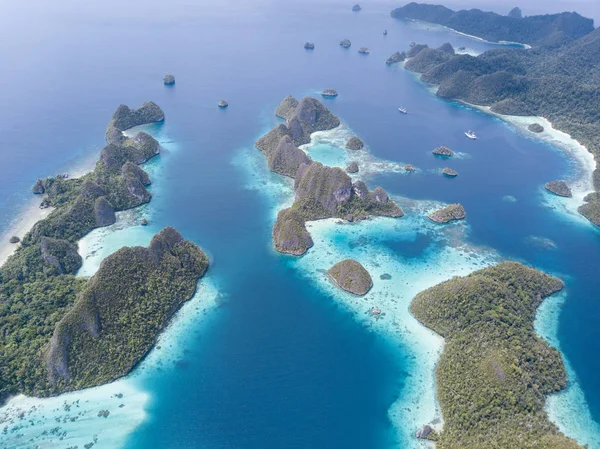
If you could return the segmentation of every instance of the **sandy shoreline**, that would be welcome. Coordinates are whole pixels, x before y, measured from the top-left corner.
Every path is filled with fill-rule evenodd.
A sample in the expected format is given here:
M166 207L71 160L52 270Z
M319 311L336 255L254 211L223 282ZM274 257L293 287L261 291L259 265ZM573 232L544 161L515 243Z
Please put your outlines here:
M0 266L4 264L8 258L18 249L19 244L12 244L8 241L12 236L16 236L22 239L33 227L37 222L47 217L54 209L50 208L41 209L39 206L45 195L32 195L32 198L26 201L17 213L15 217L5 231L0 233ZM97 154L93 154L76 162L69 172L71 179L79 178L92 171L99 156Z
M0 265L5 263L9 256L13 254L20 244L12 244L8 241L12 236L16 236L21 240L31 230L36 223L49 215L54 208L41 209L39 206L44 196L37 195L26 203L13 221L8 227L6 231L0 234Z

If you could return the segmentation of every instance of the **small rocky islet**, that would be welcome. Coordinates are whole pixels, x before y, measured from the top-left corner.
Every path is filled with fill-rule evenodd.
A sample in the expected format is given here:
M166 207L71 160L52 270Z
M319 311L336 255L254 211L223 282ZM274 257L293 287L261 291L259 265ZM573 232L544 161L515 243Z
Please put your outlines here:
M219 101L217 105L218 105L219 108L224 109L228 107L229 106L228 102L222 99L222 100Z
M341 47L346 48L346 49L351 47L351 41L347 39L345 39L341 41L340 44Z
M464 208L461 204L455 203L457 204L451 204L430 214L428 217L431 220L437 223L443 224L458 220L462 220L466 217L466 213Z
M314 50L315 46L315 44L311 42L306 42L304 45L304 49L309 50Z
M359 4L355 4L352 8L353 13L354 12L358 12L362 10L361 6Z
M549 182L545 185L545 189L558 196L565 197L572 197L572 192L568 185L563 181L559 180Z
M174 75L170 74L168 74L164 76L163 81L164 85L171 86L175 84L175 79Z
M447 167L442 170L442 173L445 177L454 178L458 176L458 172L450 168Z
M329 88L328 89L324 89L321 93L322 96L326 98L333 98L338 96L338 92L335 89Z
M346 144L346 148L350 150L356 151L364 148L364 142L359 138L355 136L354 136L350 138Z
M455 153L452 150L445 146L442 146L435 148L432 152L435 156L444 158L448 158L453 157Z
M327 273L334 283L344 290L358 296L363 296L372 288L373 282L369 272L357 261L353 259L346 259L337 263L328 270Z
M366 47L361 47L360 49L359 47L358 53L363 54L369 54L369 49Z
M541 133L544 131L544 127L538 123L533 123L528 126L528 130L534 133Z

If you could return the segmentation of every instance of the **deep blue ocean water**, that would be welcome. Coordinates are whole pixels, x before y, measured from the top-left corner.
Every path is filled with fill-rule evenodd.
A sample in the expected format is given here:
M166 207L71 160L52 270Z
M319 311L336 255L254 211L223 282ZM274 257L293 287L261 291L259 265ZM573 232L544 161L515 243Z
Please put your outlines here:
M54 175L98 154L109 117L120 102L134 107L149 99L163 107L170 136L179 148L163 159L161 187L153 201L153 228L170 225L207 250L214 262L208 275L219 280L226 301L202 327L192 330L185 343L185 355L175 368L156 375L142 386L151 393L147 421L132 434L126 447L263 448L402 448L387 413L409 373L404 368L402 351L360 324L270 249L272 205L262 194L244 188L245 173L231 161L272 123L273 108L287 95L313 95L326 87L335 87L341 96L325 103L368 144L373 155L383 159L413 164L423 170L413 176L385 174L371 180L395 195L465 204L472 243L498 250L503 257L519 259L562 276L567 283L567 300L560 315L559 336L562 350L574 368L595 421L600 421L599 349L600 234L590 226L571 221L543 204L543 183L572 174L572 164L559 150L520 135L502 122L460 105L439 100L402 67L386 67L384 61L393 51L406 49L410 41L427 42L431 47L447 41L479 52L494 46L451 33L416 29L388 18L389 6L374 6L354 15L345 2L260 2L249 6L241 0L214 5L176 0L172 2L107 2L91 7L68 1L51 6L23 7L13 4L0 19L0 57L5 64L0 74L0 144L0 231L5 229L25 201L36 178ZM390 240L389 247L404 257L422 258L430 244L425 234L409 245ZM432 157L431 149L442 144L467 155L450 162ZM461 174L452 180L428 172L449 165ZM531 244L531 235L552 239L557 249ZM166 89L161 82L164 73L175 73L177 86ZM467 141L462 133L471 127L481 136L477 142ZM345 51L337 45L342 38L352 39L353 47ZM215 108L220 97L231 103L227 111ZM371 48L368 57L356 53L359 45ZM302 48L306 40L317 44L311 53ZM403 104L411 113L402 117L396 110ZM515 196L516 203L503 200L506 195Z

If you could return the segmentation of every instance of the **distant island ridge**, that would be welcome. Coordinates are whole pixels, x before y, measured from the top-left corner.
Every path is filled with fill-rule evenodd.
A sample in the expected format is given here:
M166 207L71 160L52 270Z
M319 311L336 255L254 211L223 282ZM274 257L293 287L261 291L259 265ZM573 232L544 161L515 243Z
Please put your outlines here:
M462 33L478 37L493 42L512 42L533 45L531 46L546 45L550 42L559 42L563 44L582 37L594 30L593 20L583 17L575 12L523 17L516 17L513 9L510 15L505 16L492 12L485 12L477 9L454 11L444 6L412 2L391 12L392 18L420 20L445 26Z
M455 53L449 43L435 50L422 43L414 46L407 52L406 69L420 74L423 81L438 86L437 95L443 98L463 101L469 104L491 107L491 111L501 115L538 116L548 119L556 129L565 132L585 146L594 156L596 163L593 179L595 192L588 195L578 211L596 225L600 225L600 171L597 166L600 156L600 91L597 87L600 83L600 29L593 29L593 21L572 13L518 19L474 10L455 13L443 7L412 3L391 13L395 17L408 17L421 19L438 20L444 24L459 17L472 19L484 14L487 20L497 20L497 26L515 21L521 24L516 28L522 36L535 35L538 46L528 50L509 48L489 50L478 56ZM477 24L461 28L468 34L478 34ZM496 38L519 40L516 34L497 34ZM543 127L536 126L530 129L536 132L543 131ZM502 28L502 33L510 32L509 28ZM465 19L461 23L471 23Z

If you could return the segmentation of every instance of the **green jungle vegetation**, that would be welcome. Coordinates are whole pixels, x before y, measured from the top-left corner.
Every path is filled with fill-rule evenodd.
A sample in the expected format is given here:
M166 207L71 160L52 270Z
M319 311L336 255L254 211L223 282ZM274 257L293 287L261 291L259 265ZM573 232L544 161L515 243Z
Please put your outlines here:
M567 438L549 420L544 409L546 396L567 386L566 372L560 353L536 335L533 324L537 308L545 297L562 289L564 285L562 281L515 262L506 262L475 272L467 277L457 277L417 294L411 305L411 311L418 320L445 338L446 343L436 371L438 395L444 419L444 426L436 445L438 449L494 449L517 448L571 449L581 448L574 441Z

